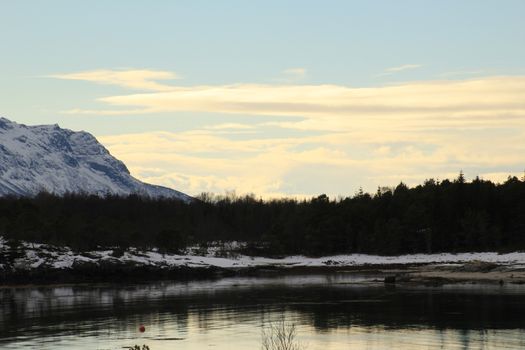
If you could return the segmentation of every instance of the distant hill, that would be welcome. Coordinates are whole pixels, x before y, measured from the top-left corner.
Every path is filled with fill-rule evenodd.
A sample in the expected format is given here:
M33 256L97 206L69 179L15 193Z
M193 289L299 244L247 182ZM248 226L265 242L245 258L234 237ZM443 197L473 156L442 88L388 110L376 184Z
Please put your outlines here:
M67 193L82 193L100 195L123 195L136 194L156 198L160 197L175 198L185 201L191 201L192 197L178 191L164 187L144 183L132 177L124 163L112 156L106 148L100 144L94 136L84 131L76 132L53 125L28 126L14 122L4 118L0 118L0 195L32 196L44 191L60 195Z

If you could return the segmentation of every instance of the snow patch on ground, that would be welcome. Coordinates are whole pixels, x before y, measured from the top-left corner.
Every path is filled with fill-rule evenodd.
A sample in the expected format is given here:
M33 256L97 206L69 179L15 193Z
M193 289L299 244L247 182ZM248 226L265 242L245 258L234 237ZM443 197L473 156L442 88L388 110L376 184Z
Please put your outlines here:
M280 259L274 258L246 256L234 253L225 257L217 256L218 252L224 252L224 243L219 249L215 246L196 249L190 247L187 254L162 254L156 249L144 251L132 248L118 254L118 250L107 249L78 253L67 247L57 247L49 245L24 242L19 243L15 257L10 261L6 257L12 255L12 246L8 245L6 240L0 236L0 252L3 257L0 261L0 268L13 268L17 270L28 270L44 267L58 269L71 269L75 263L93 263L108 262L157 267L161 269L179 267L209 267L232 268L265 267L293 267L352 266L431 263L440 264L457 264L475 261L480 261L508 265L525 265L525 252L515 252L504 254L499 254L495 252L467 253L418 254L397 256L382 256L362 254L356 254L329 256L315 258L303 256L291 256ZM238 242L230 242L226 246L234 251L243 244ZM206 253L200 255L195 252Z

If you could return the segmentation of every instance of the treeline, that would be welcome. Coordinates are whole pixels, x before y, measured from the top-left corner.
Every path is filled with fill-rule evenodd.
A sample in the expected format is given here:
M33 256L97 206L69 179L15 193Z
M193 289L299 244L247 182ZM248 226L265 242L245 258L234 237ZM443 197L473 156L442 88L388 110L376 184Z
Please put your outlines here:
M288 254L316 255L346 253L396 254L477 251L505 251L525 249L525 181L510 176L506 182L499 184L477 178L468 183L461 174L456 180L428 181L411 189L402 183L394 188L381 188L374 194L360 192L353 196L331 200L325 195L306 200L286 199L264 201L251 196L216 196L204 194L192 203L183 203L176 200L143 198L135 195L127 197L109 196L102 198L95 196L72 194L61 197L43 193L33 198L0 197L0 234L14 242L21 240L69 246L77 250L88 250L103 247L133 247L146 248L157 247L165 251L177 251L191 244L205 244L210 241L233 240L248 242L246 253L275 255Z

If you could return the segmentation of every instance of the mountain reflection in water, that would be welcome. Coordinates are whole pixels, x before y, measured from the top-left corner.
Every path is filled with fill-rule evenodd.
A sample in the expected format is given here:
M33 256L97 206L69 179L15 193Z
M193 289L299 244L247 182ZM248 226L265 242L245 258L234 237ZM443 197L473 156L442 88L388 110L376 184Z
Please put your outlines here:
M351 349L514 349L525 348L525 287L517 285L494 286L460 285L439 287L405 286L390 287L369 281L374 277L343 273L309 276L284 276L259 278L230 278L214 281L172 282L132 285L106 285L0 289L0 349L117 349L136 344L148 344L152 350L171 349L260 349L261 327L269 322L283 318L297 325L299 340L307 345L308 350ZM137 330L140 324L146 325L146 332L141 333Z

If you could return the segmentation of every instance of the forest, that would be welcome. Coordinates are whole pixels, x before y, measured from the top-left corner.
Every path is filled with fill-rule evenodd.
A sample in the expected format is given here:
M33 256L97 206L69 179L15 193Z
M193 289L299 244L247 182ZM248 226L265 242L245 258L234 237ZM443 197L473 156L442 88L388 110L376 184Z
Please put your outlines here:
M80 252L103 247L123 248L134 247L147 249L155 247L164 252L179 252L189 245L204 245L212 241L238 241L247 242L244 253L273 256L300 254L314 256L343 253L363 253L389 255L423 253L480 251L494 251L505 252L525 249L525 180L510 176L503 184L476 178L468 183L461 172L456 179L438 181L431 179L413 188L401 183L394 188L379 188L374 195L360 191L353 196L331 199L324 194L310 199L284 199L262 200L252 195L244 196L203 194L188 204L177 200L146 198L134 195L125 197L70 194L60 197L45 192L31 198L0 197L0 235L12 242L26 241L68 246Z

